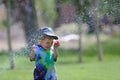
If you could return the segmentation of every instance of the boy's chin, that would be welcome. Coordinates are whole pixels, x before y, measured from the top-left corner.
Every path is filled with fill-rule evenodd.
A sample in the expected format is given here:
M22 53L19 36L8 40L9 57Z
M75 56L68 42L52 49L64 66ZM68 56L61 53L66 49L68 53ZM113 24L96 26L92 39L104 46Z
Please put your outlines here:
M49 47L44 48L47 50L48 50L51 48Z

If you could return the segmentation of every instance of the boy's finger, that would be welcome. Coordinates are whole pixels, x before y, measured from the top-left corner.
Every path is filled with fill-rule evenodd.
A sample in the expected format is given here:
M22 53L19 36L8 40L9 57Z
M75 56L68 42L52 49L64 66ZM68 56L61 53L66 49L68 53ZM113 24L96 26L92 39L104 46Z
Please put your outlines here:
M33 45L32 48L35 48L35 45Z

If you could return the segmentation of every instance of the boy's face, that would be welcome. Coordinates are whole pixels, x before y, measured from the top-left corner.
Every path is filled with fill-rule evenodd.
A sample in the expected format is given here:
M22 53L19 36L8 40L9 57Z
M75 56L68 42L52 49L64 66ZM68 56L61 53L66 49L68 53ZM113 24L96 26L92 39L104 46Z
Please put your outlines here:
M46 49L48 49L46 50L50 49L51 45L52 46L54 38L53 40L53 37L47 36L49 37L47 37L43 40L41 40L41 46Z

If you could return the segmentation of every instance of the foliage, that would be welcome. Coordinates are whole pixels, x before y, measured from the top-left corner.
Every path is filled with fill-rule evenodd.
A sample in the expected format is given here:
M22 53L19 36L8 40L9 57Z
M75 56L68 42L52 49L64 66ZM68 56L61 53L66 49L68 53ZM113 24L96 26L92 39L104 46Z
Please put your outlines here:
M57 16L56 11L56 7L55 0L37 0L35 1L36 3L36 8L39 13L39 10L42 14L43 18L48 24L48 25L53 26L53 24Z
M119 11L120 4L120 0L101 0L101 8L100 9L102 14L103 12L103 16L105 13L106 15L115 16L116 14L120 14L120 9Z
M3 20L0 19L0 28L2 28L6 25L4 25Z
M72 4L77 1L75 0L59 0L59 4Z

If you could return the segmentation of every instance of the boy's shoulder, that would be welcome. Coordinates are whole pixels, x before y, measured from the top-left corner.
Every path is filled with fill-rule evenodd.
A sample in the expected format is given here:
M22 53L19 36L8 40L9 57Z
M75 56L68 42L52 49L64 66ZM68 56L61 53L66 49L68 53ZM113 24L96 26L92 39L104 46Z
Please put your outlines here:
M41 45L36 45L37 48L44 49Z

